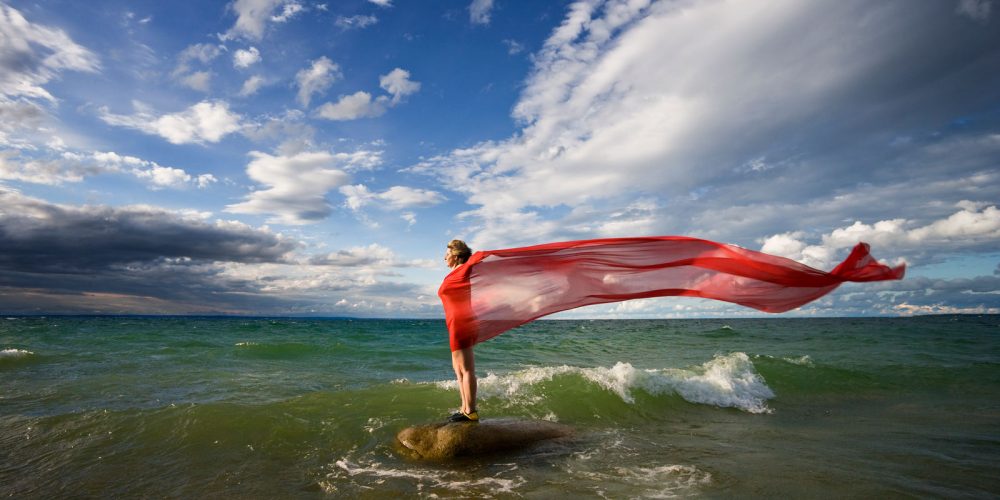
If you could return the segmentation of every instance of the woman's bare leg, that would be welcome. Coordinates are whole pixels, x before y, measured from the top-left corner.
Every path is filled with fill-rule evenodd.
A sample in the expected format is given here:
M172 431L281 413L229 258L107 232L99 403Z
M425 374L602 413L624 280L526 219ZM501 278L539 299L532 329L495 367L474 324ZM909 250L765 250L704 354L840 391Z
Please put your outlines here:
M476 403L477 381L475 374L474 359L472 346L456 351L452 351L452 360L460 392L462 404L461 411L467 414L476 411Z

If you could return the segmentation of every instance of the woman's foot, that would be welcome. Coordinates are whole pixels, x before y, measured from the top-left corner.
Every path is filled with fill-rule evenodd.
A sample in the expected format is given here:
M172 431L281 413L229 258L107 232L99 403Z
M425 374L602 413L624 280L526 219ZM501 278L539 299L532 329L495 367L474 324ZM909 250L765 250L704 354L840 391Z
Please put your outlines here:
M467 413L460 411L455 413L448 417L447 422L478 422L479 420L478 412L474 411Z

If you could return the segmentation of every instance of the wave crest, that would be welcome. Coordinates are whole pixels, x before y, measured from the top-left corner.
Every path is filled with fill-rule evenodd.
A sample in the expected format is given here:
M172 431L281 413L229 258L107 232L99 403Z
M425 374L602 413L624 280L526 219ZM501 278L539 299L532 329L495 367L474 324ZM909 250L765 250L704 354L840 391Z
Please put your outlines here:
M29 351L20 349L9 348L7 349L0 350L0 359L15 359L28 357L34 355L34 352Z
M752 413L771 413L765 402L775 396L773 392L756 370L746 353L736 352L726 355L719 355L702 365L686 369L638 369L626 362L619 362L611 367L593 367L553 366L533 367L501 375L490 373L479 379L478 392L480 396L510 399L527 397L531 400L540 400L542 396L528 394L529 389L534 385L552 380L557 377L571 375L579 376L618 396L625 402L631 404L635 403L634 390L640 390L652 395L677 394L688 402L735 408ZM440 388L453 389L457 387L455 381L435 382Z

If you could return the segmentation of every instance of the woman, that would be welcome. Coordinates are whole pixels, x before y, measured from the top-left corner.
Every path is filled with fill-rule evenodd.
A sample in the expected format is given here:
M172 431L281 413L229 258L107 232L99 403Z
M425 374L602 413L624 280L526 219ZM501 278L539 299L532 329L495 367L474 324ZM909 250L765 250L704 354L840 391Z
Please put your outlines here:
M448 325L453 368L456 376L461 397L461 409L447 419L451 422L477 422L479 418L476 408L476 401L477 381L474 370L473 346L475 342L475 336L469 332L458 331L450 317ZM439 291L443 302L450 299L444 293L448 279L458 274L455 270L464 265L469 259L472 254L471 250L463 241L455 239L448 244L444 260L452 270Z

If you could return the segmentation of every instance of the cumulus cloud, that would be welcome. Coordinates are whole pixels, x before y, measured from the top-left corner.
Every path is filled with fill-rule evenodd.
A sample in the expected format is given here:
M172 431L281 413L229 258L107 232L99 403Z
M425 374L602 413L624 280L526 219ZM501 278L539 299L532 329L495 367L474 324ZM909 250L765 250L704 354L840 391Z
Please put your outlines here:
M297 98L300 103L304 106L308 106L313 94L325 92L330 86L334 82L342 77L338 65L334 63L327 57L324 56L312 62L310 67L299 71L296 75L296 81L299 87Z
M282 23L287 21L296 15L304 11L303 5L294 0L237 0L230 4L230 9L237 15L237 19L232 28L219 37L225 40L237 38L243 38L251 40L262 40L268 22Z
M391 107L395 106L401 102L403 98L419 91L421 83L410 80L410 73L400 68L396 68L386 74L380 76L380 87L390 95L382 95L374 98L369 92L359 91L353 94L340 96L339 100L335 103L325 103L316 110L316 116L331 120L342 121L382 116Z
M99 118L110 125L135 129L150 135L157 135L174 144L218 142L227 135L241 129L241 116L230 111L228 104L222 101L202 101L181 112L156 116L147 107L137 104L137 112L131 115L120 115L111 113L106 107L99 108Z
M379 80L381 88L393 96L391 101L393 105L398 104L403 97L410 95L419 91L421 83L410 80L410 73L400 68L396 68L385 75L381 75Z
M393 5L392 4L391 0L367 0L371 3L377 5L381 7L390 7Z
M1000 212L995 205L986 206L966 201L959 204L961 209L945 218L922 225L916 225L905 219L882 220L870 225L857 220L849 226L838 228L821 236L819 244L808 244L805 240L808 236L801 231L772 235L764 240L761 251L790 258L820 269L832 269L837 257L843 257L842 250L853 247L860 241L872 244L882 252L891 252L899 256L907 256L909 261L939 260L942 252L956 252L984 246L996 249L1000 244Z
M769 2L768 8L716 2L639 2L622 0L572 3L564 19L533 57L534 67L512 112L520 130L507 139L485 141L426 160L410 170L431 174L473 207L462 216L477 239L492 246L531 243L531 239L566 235L573 212L584 207L596 216L607 217L640 198L655 200L657 208L643 228L659 232L683 231L745 241L801 228L803 212L821 223L842 224L843 217L892 220L900 202L916 208L920 199L904 191L929 193L938 204L959 202L944 184L993 170L1000 155L989 139L962 142L996 126L998 119L984 116L973 128L944 127L958 116L976 115L1000 99L1000 76L992 66L1000 57L1000 30L969 30L967 20L953 14L954 4L914 4L903 1L886 2L873 9L867 1L827 2L822 7L790 1ZM519 222L532 224L530 234L522 237L506 229ZM979 188L983 200L997 190L995 181ZM852 193L880 193L863 202ZM842 208L824 215L819 206ZM923 185L940 187L933 194Z
M64 71L97 72L100 68L99 59L94 53L73 41L64 31L29 22L19 11L7 5L0 5L0 89L0 99L24 98L55 102L55 98L43 86Z
M474 24L489 24L491 17L491 12L493 8L493 0L473 0L469 7L470 22Z
M248 49L240 49L235 52L233 58L233 65L237 68L247 68L261 61L260 51L255 47L251 47Z
M316 110L317 117L338 121L344 121L362 118L369 118L381 116L386 112L390 99L386 96L379 96L373 100L370 93L359 91L350 95L341 96L336 103L325 103Z
M297 225L313 223L326 218L333 211L326 197L328 192L346 184L351 176L345 171L350 169L367 168L372 162L380 162L380 153L362 151L354 153L333 153L322 151L306 152L285 156L275 156L255 151L250 154L252 160L247 167L247 176L268 188L251 192L243 202L227 206L226 211L235 213L262 214L272 215L269 221Z

